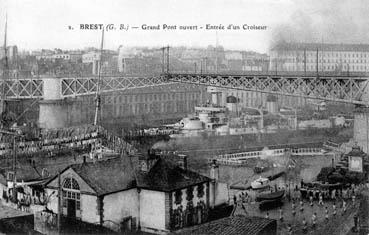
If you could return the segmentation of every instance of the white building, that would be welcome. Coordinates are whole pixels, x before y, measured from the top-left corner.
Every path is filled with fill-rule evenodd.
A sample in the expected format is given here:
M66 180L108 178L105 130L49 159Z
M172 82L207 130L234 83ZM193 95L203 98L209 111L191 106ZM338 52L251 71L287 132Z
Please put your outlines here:
M270 71L284 71L288 72L292 71L296 72L317 72L321 73L326 72L344 73L357 72L369 72L369 44L330 44L308 43L280 43L271 49L270 54Z
M181 167L161 158L151 156L140 160L139 169L134 168L133 158L119 158L102 161L71 165L61 172L62 202L62 211L63 215L94 224L98 224L117 231L140 229L146 231L157 233L164 233L184 227L202 223L207 221L209 207L213 206L218 201L217 197L225 195L217 191L223 187L214 187L214 182L207 177L198 174L187 169L185 161ZM57 214L58 210L58 199L57 195L58 185L58 177L54 177L46 185L46 194L51 196L47 207ZM217 177L216 169L210 174Z

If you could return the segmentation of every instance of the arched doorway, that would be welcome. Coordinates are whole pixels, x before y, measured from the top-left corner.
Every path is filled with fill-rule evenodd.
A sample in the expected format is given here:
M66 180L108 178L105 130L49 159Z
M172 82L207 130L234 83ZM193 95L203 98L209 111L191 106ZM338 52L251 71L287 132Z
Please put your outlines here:
M73 178L65 178L62 185L63 185L62 195L63 203L63 214L67 216L68 217L73 218L80 217L80 210L81 206L80 201L80 188L78 182Z

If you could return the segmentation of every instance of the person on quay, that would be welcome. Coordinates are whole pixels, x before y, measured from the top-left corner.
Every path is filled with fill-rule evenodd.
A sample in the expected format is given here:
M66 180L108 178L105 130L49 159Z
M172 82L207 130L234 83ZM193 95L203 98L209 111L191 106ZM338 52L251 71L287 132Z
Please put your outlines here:
M342 205L343 211L342 215L343 214L346 212L347 208L346 202L344 199Z
M309 198L310 202L310 206L313 207L313 196L311 194Z
M323 195L321 191L319 194L319 205L324 206L323 199Z
M304 207L303 202L300 198L300 212L303 212L304 211Z
M289 225L288 223L287 228L288 235L292 235L292 227L290 223Z
M279 208L280 220L281 221L283 221L283 211L281 207Z
M314 229L316 226L317 215L315 211L312 216L312 223Z
M303 233L306 233L307 231L307 223L304 217L302 221L303 229Z
M325 210L325 219L328 220L329 218L328 212L328 208L326 205Z

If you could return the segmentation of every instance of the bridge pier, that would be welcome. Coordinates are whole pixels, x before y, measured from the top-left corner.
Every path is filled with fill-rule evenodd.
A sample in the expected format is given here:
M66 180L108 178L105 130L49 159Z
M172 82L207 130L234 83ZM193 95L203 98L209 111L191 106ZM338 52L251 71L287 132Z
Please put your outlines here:
M57 78L43 78L43 92L44 90L43 100L39 102L39 127L47 129L58 128L62 128L67 126L69 121L69 117L68 112L70 106L72 102L62 98L61 93L61 79Z
M354 116L354 141L357 142L358 146L360 146L365 153L369 153L369 107L361 106L357 106L355 107Z

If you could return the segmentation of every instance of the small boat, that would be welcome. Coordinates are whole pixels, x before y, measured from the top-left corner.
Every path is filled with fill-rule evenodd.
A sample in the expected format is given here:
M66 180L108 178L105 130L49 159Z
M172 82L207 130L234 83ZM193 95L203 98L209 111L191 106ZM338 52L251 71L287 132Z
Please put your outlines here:
M281 200L283 197L285 193L285 190L281 190L279 191L268 193L263 193L256 196L256 201L259 202L270 201L274 201Z
M264 178L260 177L261 178L257 179L256 180L251 182L251 185L252 189L261 189L269 186L270 180L268 178Z

